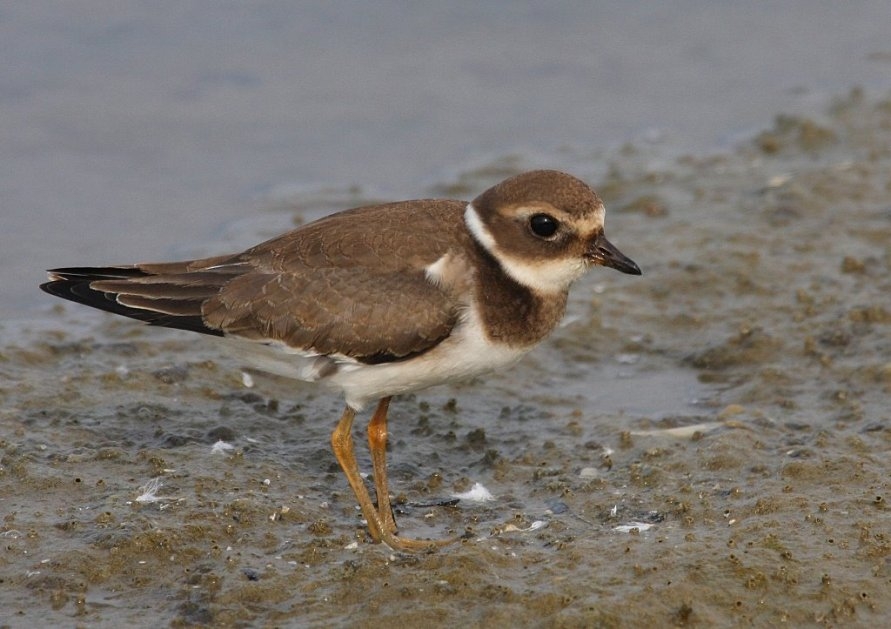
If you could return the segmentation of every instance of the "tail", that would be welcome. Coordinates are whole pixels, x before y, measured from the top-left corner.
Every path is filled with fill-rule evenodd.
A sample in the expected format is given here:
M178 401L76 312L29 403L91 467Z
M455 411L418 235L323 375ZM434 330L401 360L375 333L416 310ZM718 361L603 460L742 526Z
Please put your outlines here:
M202 314L202 305L208 299L218 294L224 285L244 269L239 265L213 265L220 259L209 259L195 262L108 267L76 267L48 270L49 281L39 286L42 290L57 297L142 321L152 325L222 336L222 331L207 325Z

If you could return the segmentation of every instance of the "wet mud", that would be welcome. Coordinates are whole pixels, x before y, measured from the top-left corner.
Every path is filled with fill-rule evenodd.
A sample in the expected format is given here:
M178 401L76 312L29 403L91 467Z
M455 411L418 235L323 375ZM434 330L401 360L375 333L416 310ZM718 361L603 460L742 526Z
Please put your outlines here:
M3 602L0 626L532 626L551 627L880 625L891 616L891 167L891 102L852 91L816 120L787 115L730 154L668 157L649 144L573 158L565 167L594 184L608 203L608 234L645 272L641 279L597 269L576 285L564 326L513 370L458 386L437 388L395 400L391 410L390 482L404 534L417 537L460 536L462 541L436 552L406 555L369 543L351 493L330 452L329 435L341 411L341 400L322 390L255 373L245 379L236 360L210 339L145 326L60 303L41 320L3 327L0 354L0 580ZM467 173L431 192L468 197L521 166L510 158ZM477 482L493 493L492 501L452 500ZM357 427L361 466L371 467Z

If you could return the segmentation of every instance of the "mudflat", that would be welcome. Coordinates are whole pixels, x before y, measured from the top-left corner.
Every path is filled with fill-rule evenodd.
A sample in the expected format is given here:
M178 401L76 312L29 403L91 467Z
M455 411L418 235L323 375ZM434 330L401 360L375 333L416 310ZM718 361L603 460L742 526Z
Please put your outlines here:
M330 452L328 439L342 407L339 398L310 386L239 371L238 360L208 338L161 330L60 303L48 319L4 328L0 350L0 581L4 590L0 626L299 626L579 626L875 625L891 615L891 403L891 103L853 90L819 118L786 115L730 153L664 158L647 145L626 145L571 171L590 182L607 202L609 237L644 268L642 279L595 270L575 286L566 320L549 341L511 370L456 387L434 389L394 401L391 412L391 482L405 534L417 537L465 536L460 544L429 554L399 554L368 542L353 497ZM433 189L433 195L467 198L518 169L506 158ZM488 502L454 498L478 482L493 494ZM360 465L371 468L360 446Z

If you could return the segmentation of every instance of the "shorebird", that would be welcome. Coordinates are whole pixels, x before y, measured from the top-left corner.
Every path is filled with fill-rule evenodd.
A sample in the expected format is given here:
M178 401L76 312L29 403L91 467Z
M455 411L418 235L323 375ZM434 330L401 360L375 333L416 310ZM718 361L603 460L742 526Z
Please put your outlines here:
M595 192L581 180L559 171L539 170L516 175L486 190L472 201L422 199L356 208L327 216L239 253L189 261L102 267L74 267L49 270L49 281L40 287L49 294L155 325L193 331L237 341L245 357L262 369L326 385L344 393L346 407L331 436L332 449L357 499L372 539L397 550L414 551L454 541L412 539L399 536L390 501L386 466L387 414L392 396L508 367L544 339L563 318L570 286L592 266L607 266L627 274L641 275L639 267L604 237L604 206ZM351 435L355 414L374 402L378 403L367 428L377 502L373 501L359 471Z

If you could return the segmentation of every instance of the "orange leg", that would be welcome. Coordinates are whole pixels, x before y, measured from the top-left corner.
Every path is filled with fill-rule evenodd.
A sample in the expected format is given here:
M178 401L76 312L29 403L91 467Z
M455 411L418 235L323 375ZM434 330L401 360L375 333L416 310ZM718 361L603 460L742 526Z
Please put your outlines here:
M367 521L370 535L375 542L382 541L383 524L380 520L369 493L360 475L358 466L355 456L352 434L352 426L355 416L355 410L347 406L331 437L332 449L356 497L363 515Z
M355 416L355 410L347 406L331 437L332 449L356 497L363 515L367 521L370 535L375 542L382 542L394 550L409 551L419 551L428 550L457 541L456 539L438 540L420 540L401 538L395 535L396 526L390 506L387 484L385 451L386 445L386 420L389 398L384 398L380 402L369 427L369 440L373 461L376 490L378 494L378 506L377 510L361 477L355 455L352 434L352 426Z
M377 408L368 426L368 435L369 447L372 460L375 486L377 497L377 510L380 518L387 530L395 534L397 530L389 497L386 458L387 434L387 414L391 397L385 397L380 400Z

